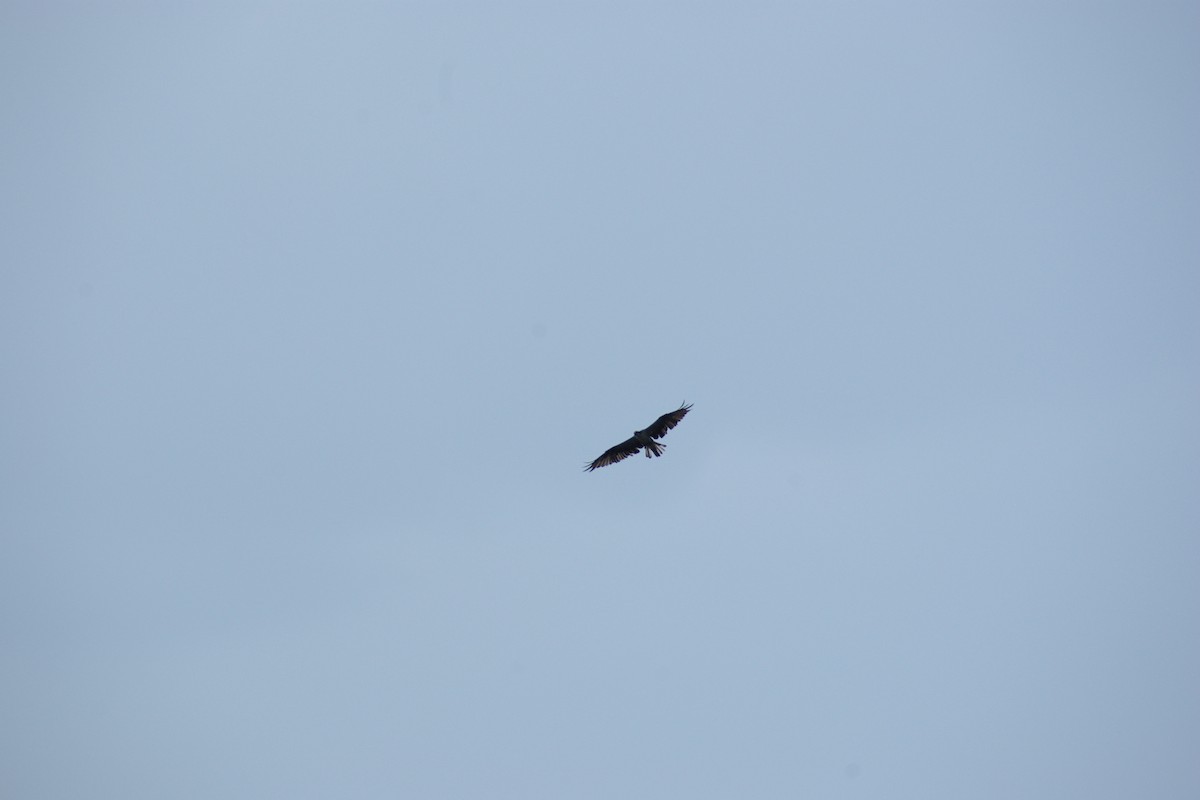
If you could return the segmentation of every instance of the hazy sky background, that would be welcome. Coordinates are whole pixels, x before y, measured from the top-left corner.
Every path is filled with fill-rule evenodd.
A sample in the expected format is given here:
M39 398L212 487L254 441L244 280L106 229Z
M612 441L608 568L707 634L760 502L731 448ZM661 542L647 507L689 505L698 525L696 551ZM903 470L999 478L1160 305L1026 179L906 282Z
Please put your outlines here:
M514 4L8 3L0 14L0 794L13 798L1195 798L1200 796L1200 10L1195 3ZM584 463L686 399L695 409L666 439L667 455L582 474Z

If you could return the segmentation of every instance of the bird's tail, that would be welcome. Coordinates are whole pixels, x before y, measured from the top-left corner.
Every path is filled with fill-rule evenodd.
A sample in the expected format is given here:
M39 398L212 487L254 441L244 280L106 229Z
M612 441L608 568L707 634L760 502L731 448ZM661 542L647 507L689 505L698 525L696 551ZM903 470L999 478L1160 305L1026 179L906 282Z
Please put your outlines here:
M661 456L663 450L667 446L661 442L652 441L644 448L645 456L648 458Z

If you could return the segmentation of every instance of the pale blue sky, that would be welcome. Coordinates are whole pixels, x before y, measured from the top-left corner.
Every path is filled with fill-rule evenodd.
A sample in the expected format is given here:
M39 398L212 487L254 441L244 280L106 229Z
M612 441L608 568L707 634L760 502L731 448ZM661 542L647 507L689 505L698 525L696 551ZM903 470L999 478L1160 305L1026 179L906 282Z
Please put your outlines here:
M560 4L298 4L6 3L0 17L0 793L11 798L1196 798L1200 793L1200 112L1200 10L1192 3ZM638 458L585 475L582 464L685 400L696 404L657 460Z

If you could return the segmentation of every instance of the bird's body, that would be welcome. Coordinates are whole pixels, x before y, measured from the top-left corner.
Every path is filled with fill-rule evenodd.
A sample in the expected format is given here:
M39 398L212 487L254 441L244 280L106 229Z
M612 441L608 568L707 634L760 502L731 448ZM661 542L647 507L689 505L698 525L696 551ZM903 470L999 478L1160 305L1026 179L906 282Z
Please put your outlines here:
M664 437L668 431L675 427L690 410L691 406L686 404L676 410L660 416L654 423L643 430L635 431L631 438L607 450L599 457L584 467L585 471L592 471L600 467L616 463L645 449L646 458L661 456L666 444L654 440Z

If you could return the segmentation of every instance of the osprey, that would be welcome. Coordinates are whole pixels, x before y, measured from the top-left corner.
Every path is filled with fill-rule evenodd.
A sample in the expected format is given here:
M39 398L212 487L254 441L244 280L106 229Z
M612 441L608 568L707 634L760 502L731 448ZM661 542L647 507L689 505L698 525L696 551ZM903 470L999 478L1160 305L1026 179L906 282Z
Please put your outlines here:
M609 449L585 467L584 471L592 471L600 467L616 463L630 456L635 455L644 447L646 458L661 456L666 445L653 440L663 437L680 422L692 406L687 403L676 410L660 416L654 423L643 430L635 431L631 438Z

